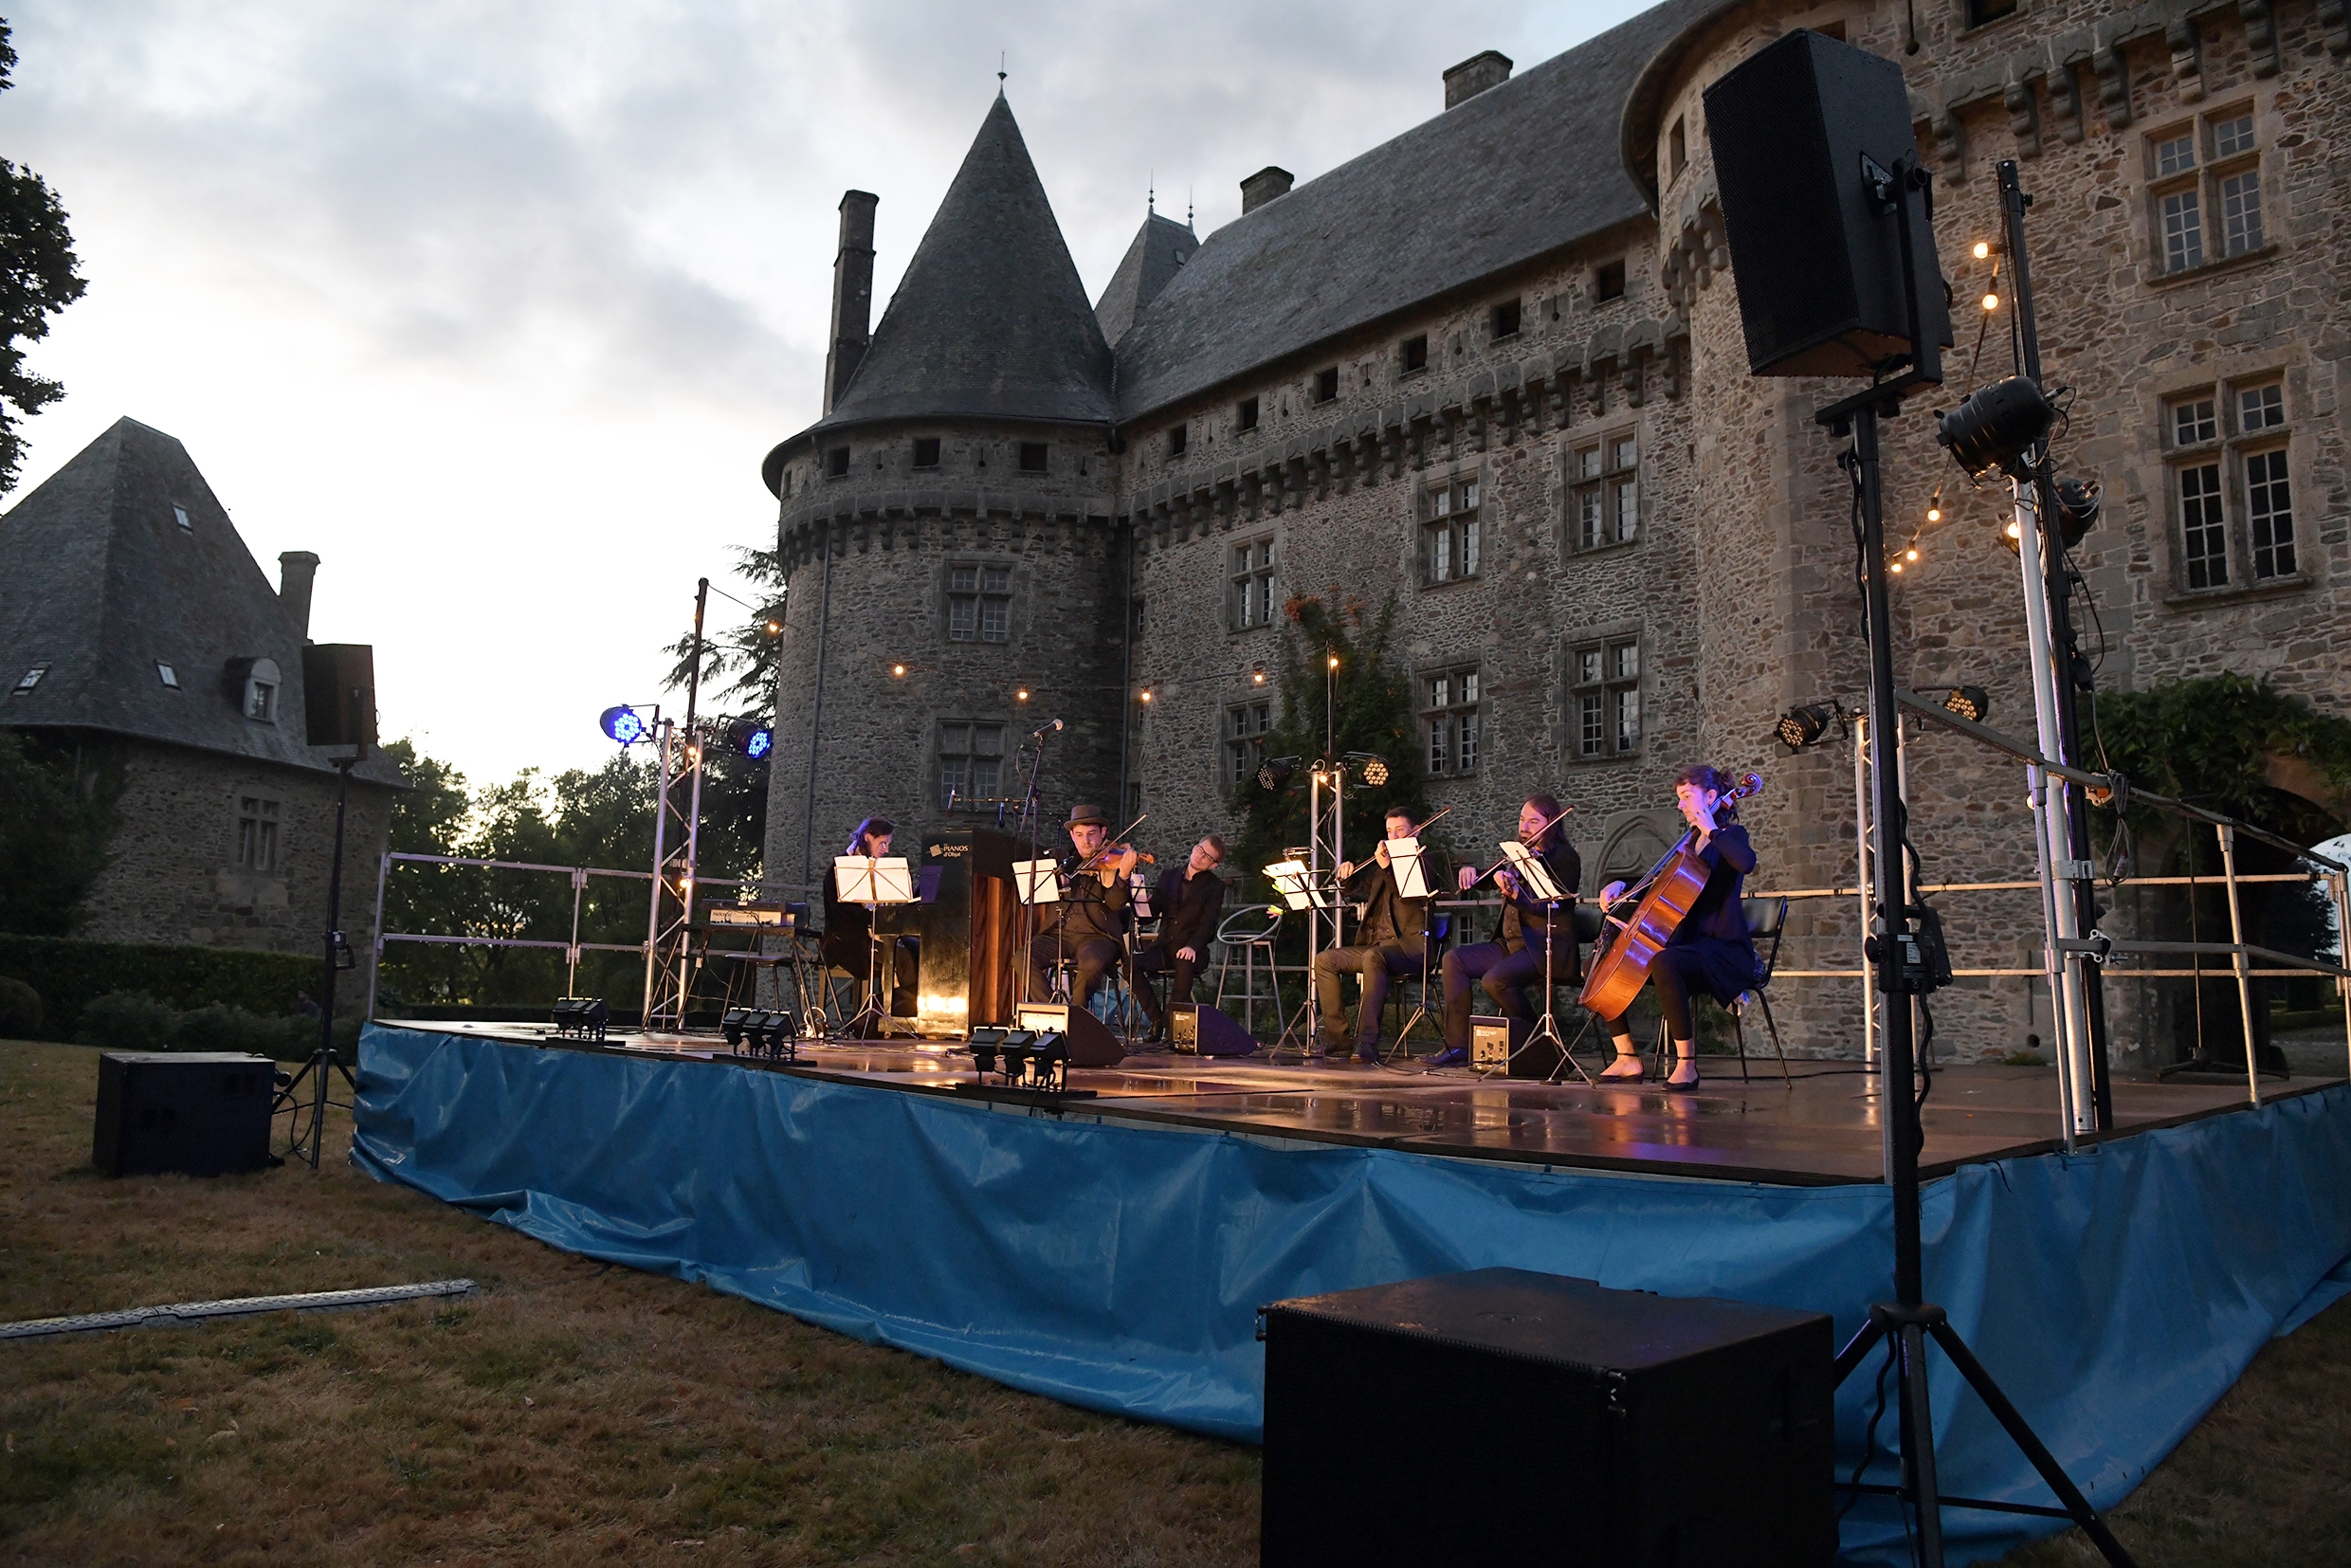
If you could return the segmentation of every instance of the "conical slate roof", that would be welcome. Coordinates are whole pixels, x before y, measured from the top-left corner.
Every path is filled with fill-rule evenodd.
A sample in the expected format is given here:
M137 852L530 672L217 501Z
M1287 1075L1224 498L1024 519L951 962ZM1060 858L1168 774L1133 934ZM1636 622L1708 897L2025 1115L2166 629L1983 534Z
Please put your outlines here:
M0 725L101 732L329 771L328 754L305 743L302 675L303 629L286 609L179 441L126 417L119 420L0 520ZM281 678L274 721L246 719L237 662L266 658L278 664ZM357 769L359 778L396 783L398 771L378 753ZM29 690L12 689L35 666L44 672ZM157 665L170 665L177 685L165 685Z
M864 361L819 429L869 420L941 416L974 416L1107 422L1112 412L1111 355L1008 102L998 96L886 308Z
M1152 212L1145 220L1094 309L1104 338L1114 347L1133 325L1137 317L1158 296L1200 245L1192 228Z

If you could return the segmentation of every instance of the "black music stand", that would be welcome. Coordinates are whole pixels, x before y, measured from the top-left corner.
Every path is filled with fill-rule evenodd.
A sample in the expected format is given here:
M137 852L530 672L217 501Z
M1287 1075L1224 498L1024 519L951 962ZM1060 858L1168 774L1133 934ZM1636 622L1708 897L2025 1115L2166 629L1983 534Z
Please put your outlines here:
M1544 1040L1558 1049L1562 1066L1571 1066L1589 1086L1594 1081L1572 1054L1557 1024L1555 992L1556 923L1563 902L1572 911L1576 898L1573 891L1559 888L1548 866L1531 848L1514 838L1499 845L1513 875L1546 907L1543 1002L1542 1018L1523 1041L1510 1048L1504 1069L1505 1073L1521 1055Z
M882 909L915 902L917 896L908 861L903 857L840 856L835 862L836 895L841 903L871 905L868 917L869 957L864 1004L846 1025L855 1038L886 1038L891 1024L882 973L882 935L879 923ZM874 1033L868 1036L862 1032L870 1017ZM894 982L895 961L890 965Z

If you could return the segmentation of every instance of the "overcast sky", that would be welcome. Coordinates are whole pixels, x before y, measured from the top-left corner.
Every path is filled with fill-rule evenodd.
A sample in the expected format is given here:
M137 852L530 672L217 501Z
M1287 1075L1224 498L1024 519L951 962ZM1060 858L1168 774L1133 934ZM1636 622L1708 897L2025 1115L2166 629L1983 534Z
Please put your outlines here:
M988 108L1002 51L1011 101L1090 296L1099 293L1140 221L1152 180L1167 215L1195 201L1202 234L1238 216L1238 180L1271 162L1306 180L1442 110L1442 68L1491 46L1528 67L1641 9L1635 2L1465 7L1304 3L1056 4L218 4L64 0L5 9L21 63L0 107L0 155L43 173L66 207L89 288L30 356L68 395L31 423L20 498L123 414L180 438L273 579L281 550L320 555L313 636L375 645L381 723L486 783L527 766L597 765L609 752L593 719L610 702L660 699L661 645L686 630L698 574L732 587L733 546L773 541L776 506L756 477L764 451L817 416L839 194L852 186L879 193L877 300L886 299Z

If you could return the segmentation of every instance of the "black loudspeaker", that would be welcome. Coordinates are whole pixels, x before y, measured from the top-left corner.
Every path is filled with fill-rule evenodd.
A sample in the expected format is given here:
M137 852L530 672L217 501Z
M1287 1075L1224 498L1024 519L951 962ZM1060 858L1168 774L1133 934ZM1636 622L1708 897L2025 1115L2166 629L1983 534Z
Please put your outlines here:
M1265 1568L1536 1562L1558 1568L1793 1568L1830 1564L1837 1548L1832 1486L1833 1340L1830 1317L1711 1299L1673 1299L1516 1269L1491 1268L1280 1303L1265 1308L1266 1379L1260 1562ZM1382 1459L1402 1451L1422 1456L1415 1484L1399 1487Z
M256 1170L266 1166L277 1066L267 1057L232 1053L171 1054L101 1052L92 1162L103 1175L123 1176L172 1173L204 1176Z
M1187 1004L1171 1009L1170 1045L1174 1052L1209 1057L1234 1057L1253 1054L1259 1044L1240 1024L1213 1006Z
M1759 376L1865 376L1909 347L1908 305L1902 276L1899 219L1868 190L1867 169L1891 175L1904 159L1914 167L1919 157L1904 78L1896 63L1809 29L1796 29L1766 47L1704 89L1704 111L1751 370ZM1947 300L1923 191L1910 198L1913 254L1923 335L1946 347L1953 342Z
M1062 1033L1067 1043L1070 1066L1082 1067L1108 1067L1120 1065L1125 1053L1118 1038L1090 1012L1083 1008L1024 1003L1015 1010L1019 1028Z
M373 673L372 645L309 645L302 650L307 744L315 747L373 746L376 739L375 691Z

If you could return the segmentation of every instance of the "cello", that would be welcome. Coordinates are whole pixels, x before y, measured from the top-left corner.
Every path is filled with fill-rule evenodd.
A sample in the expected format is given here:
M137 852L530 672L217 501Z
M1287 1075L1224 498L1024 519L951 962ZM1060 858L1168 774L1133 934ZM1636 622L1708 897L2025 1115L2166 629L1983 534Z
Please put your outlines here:
M1595 952L1578 999L1581 1006L1606 1020L1620 1017L1649 978L1652 960L1668 943L1708 883L1711 868L1691 848L1697 830L1692 827L1649 872L1632 915L1623 921L1608 919L1619 928L1617 937ZM1760 775L1749 772L1733 790L1718 798L1718 809L1755 794L1763 787Z

